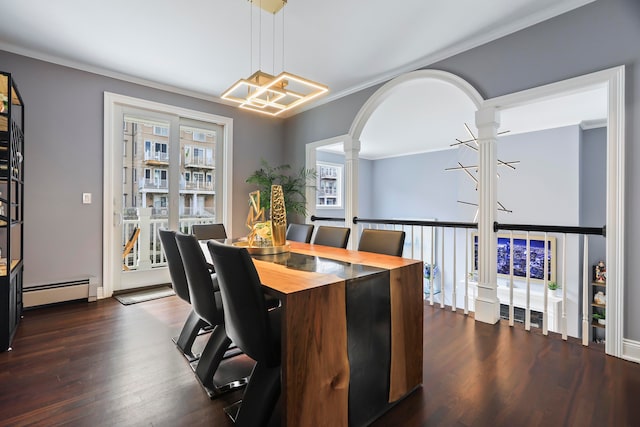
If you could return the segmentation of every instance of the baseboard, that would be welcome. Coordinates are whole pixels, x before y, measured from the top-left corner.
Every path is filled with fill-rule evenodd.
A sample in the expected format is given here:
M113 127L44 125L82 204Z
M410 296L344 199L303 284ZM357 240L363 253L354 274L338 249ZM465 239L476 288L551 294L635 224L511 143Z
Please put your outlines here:
M623 339L623 353L622 358L629 361L640 363L640 342L632 340L627 339Z
M27 287L23 289L23 308L29 308L69 301L79 300L96 301L95 290L97 285L94 278L88 278L79 280L57 283Z

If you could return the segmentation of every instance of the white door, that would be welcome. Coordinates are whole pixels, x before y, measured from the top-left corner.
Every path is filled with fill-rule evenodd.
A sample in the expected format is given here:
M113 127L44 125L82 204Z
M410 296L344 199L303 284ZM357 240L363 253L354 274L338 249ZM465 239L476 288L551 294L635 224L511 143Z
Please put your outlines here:
M114 281L114 290L118 291L170 282L163 252L158 235L158 228L170 226L170 218L175 215L171 212L171 201L177 191L177 186L170 183L169 177L173 169L179 166L179 155L174 147L177 143L173 130L177 125L175 118L171 116L137 109L123 107L118 109L117 117L121 120L119 127L122 131L120 137L114 142L121 141L121 147L115 147L115 151L123 154L115 166L123 169L123 174L113 174L112 190L116 200L122 201L114 207L120 219L114 226L114 244L122 250L118 279Z
M112 138L109 146L105 146L105 157L110 156L105 163L105 264L103 280L103 294L108 297L113 292L171 282L157 231L162 227L189 233L194 223L223 222L230 230L230 192L224 186L229 180L223 172L231 161L230 151L226 140L230 123L221 124L185 118L180 115L114 103L110 112ZM193 157L194 147L201 156ZM211 175L211 182L204 178ZM205 155L210 150L211 156Z

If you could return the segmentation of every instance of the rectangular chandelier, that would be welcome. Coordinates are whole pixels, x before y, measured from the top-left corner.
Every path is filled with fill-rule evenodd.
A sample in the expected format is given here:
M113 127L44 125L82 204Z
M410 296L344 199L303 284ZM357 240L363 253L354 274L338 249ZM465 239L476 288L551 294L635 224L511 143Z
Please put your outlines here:
M329 91L326 86L284 71L277 76L273 76L260 70L258 70L248 78L239 80L222 94L221 98L230 101L238 103L240 108L255 111L267 115L276 116L286 111L301 105Z

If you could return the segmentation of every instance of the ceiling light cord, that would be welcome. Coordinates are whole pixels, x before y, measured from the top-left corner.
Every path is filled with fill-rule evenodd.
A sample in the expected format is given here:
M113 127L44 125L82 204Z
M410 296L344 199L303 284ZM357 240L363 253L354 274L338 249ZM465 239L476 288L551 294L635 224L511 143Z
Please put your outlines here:
M250 13L249 12L250 24L250 68L249 73L251 74L253 71L253 6L251 2L251 0L248 0L250 5L249 9Z
M259 13L259 44L258 65L258 69L262 69L261 62L261 55L262 51L261 48L262 42L261 44L262 38L262 0L259 0L259 4L260 10L258 11Z
M282 63L282 67L281 72L284 72L285 68L285 11L283 7L282 12L282 58L281 56Z

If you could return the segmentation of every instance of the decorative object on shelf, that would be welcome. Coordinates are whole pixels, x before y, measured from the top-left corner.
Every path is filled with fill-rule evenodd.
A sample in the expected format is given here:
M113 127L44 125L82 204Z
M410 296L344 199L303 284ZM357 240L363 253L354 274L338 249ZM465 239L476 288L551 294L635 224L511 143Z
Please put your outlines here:
M476 176L478 172L478 165L465 165L458 161L458 166L447 168L445 168L445 171L457 171L462 170L475 184L475 189L477 192L478 186L478 180ZM462 145L478 153L479 147L478 140L468 125L464 122L464 126L471 139L465 140L456 139L457 143L450 144L450 146L457 146ZM515 170L514 164L520 163L520 161L504 161L497 159L498 166L505 166L514 170ZM507 209L500 201L497 201L498 206L498 210L503 212L512 213L512 211ZM477 203L458 200L458 203L470 205L478 207ZM476 209L473 222L477 221L479 211ZM497 133L500 135L510 132L508 130Z
M299 76L284 71L284 13L281 13L282 19L282 49L281 56L282 60L281 73L275 76L261 70L261 42L258 54L258 69L246 79L240 79L221 95L222 99L238 103L241 108L272 116L277 116L286 111L308 102L315 98L328 92L327 86ZM287 3L283 0L250 0L251 7L254 5L274 15L273 24L273 57L275 65L275 16ZM251 37L250 62L250 70L253 71L253 37ZM258 34L259 39L262 39L261 10L260 15L260 24ZM253 27L253 8L251 18L251 27Z
M594 303L602 306L606 305L606 295L602 292L604 291L599 291L594 295L593 299Z
M302 168L296 172L291 172L291 166L287 164L274 167L270 166L268 162L263 159L261 161L261 168L255 171L247 178L246 182L257 186L261 193L262 197L258 206L267 211L271 208L271 188L273 184L282 185L286 213L307 216L306 201L306 188L314 185L317 174L315 170Z
M3 94L0 94L0 113L7 111L8 107L8 99L7 95Z
M604 312L602 313L593 313L592 317L598 324L602 325L606 325L606 320Z
M271 190L271 230L273 246L283 246L286 242L286 229L287 227L286 214L283 189L281 185L272 185Z
M604 262L605 261L599 261L594 267L594 271L593 278L594 282L599 283L606 283L606 266Z

